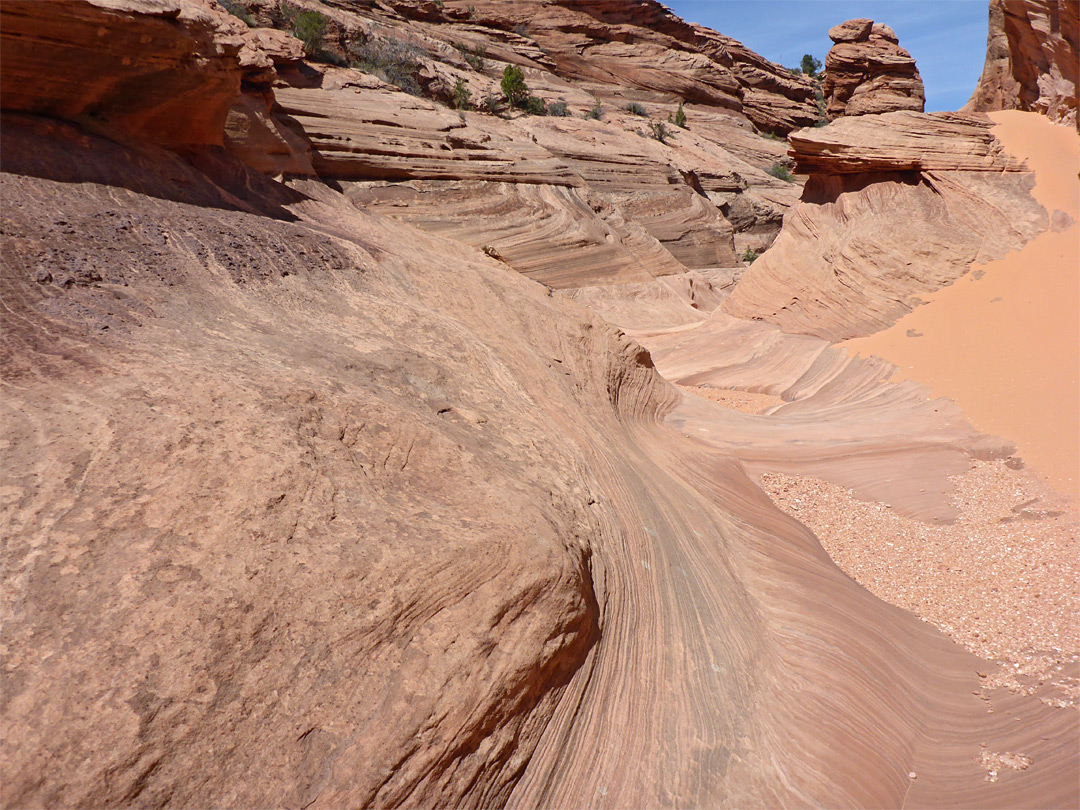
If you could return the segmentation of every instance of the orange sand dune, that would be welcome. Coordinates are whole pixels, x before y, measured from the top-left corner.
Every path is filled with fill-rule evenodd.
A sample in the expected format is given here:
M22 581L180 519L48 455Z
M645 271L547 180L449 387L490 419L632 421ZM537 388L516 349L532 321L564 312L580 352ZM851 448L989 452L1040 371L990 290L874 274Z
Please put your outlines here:
M1080 467L1080 244L1080 182L1080 140L1075 132L1032 113L1010 111L993 113L994 133L1009 152L1026 160L1037 176L1033 194L1051 216L1052 228L1006 258L976 268L964 278L928 297L929 301L881 333L843 343L851 352L881 356L899 365L897 377L917 379L931 387L935 394L954 399L978 428L1014 440L1021 456L1065 493L1076 498Z

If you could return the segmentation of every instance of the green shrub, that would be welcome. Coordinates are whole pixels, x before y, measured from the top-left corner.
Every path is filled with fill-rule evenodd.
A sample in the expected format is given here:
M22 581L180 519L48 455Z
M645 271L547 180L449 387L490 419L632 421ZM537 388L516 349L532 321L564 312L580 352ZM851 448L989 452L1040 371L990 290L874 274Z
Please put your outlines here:
M679 105L675 113L673 121L674 124L679 127L685 129L687 128L687 119L682 102L680 101Z
M624 110L632 114L644 117L648 116L646 109L640 104L636 102L630 102L625 105Z
M219 4L230 14L238 18L249 27L256 27L256 22L246 7L235 0L218 0Z
M310 56L320 53L323 48L323 38L329 21L326 16L316 11L305 10L296 13L293 19L293 34L303 42L305 54Z
M585 112L584 117L587 119L602 120L603 116L603 111L601 103L597 98L593 107L589 110Z
M453 45L459 52L466 63L476 71L481 72L486 68L485 58L487 51L486 46L480 45L471 50L466 46L460 43Z
M651 137L663 144L667 144L667 139L671 134L667 129L664 123L660 121L650 121L649 125L651 132Z
M547 109L547 115L557 117L565 117L569 115L569 111L567 102L561 99L558 101L549 103Z
M543 116L547 114L547 105L542 98L530 94L525 100L523 105L524 111L531 115Z
M365 72L370 73L412 95L419 96L423 94L417 78L420 66L421 51L412 44L392 38L383 39L373 37L363 42L354 43L349 46L349 53L353 57L352 66Z
M752 263L760 256L759 252L751 248L747 248L742 255L741 258L742 261Z
M530 97L529 90L524 80L523 71L519 67L512 65L506 65L501 80L500 87L504 96L511 105L517 107L523 106Z
M766 170L768 174L776 178L789 182L795 182L795 178L790 169L782 163L776 162Z
M459 78L455 85L451 95L451 106L456 109L462 110L470 108L471 94L463 79Z

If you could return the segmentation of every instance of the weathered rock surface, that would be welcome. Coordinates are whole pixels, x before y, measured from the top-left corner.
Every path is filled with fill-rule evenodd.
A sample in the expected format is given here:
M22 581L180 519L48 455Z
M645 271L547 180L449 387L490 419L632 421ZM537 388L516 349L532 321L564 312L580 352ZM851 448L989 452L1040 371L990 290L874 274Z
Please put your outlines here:
M992 715L972 693L979 663L909 615L887 608L835 569L807 532L776 511L735 463L657 422L679 399L635 343L478 252L353 207L318 183L296 185L292 224L239 210L200 207L92 181L109 169L137 189L183 169L76 132L49 142L5 124L4 226L5 539L3 799L5 806L147 802L161 806L580 805L603 789L620 805L795 803L898 805L905 794L921 803L1069 805L1073 715L1005 694ZM984 740L1003 750L1021 747L1036 763L1001 786L989 785L972 754ZM725 435L732 422L717 411L697 414L692 425ZM69 268L83 268L72 283L41 283ZM188 169L185 194L213 183ZM792 681L818 684L813 701ZM846 379L881 380L878 368Z
M723 214L757 199L775 213L798 188L763 173L781 147L755 138L739 110L690 106L691 128L664 143L637 137L629 112L604 122L460 116L411 98L354 71L295 64L281 42L263 51L249 32L235 55L238 94L214 113L222 141L197 128L173 144L112 108L94 127L39 117L27 96L1 122L0 365L3 706L0 715L0 802L3 806L314 807L1077 806L1077 714L1000 690L980 696L979 661L909 614L883 604L833 566L810 531L776 509L747 472L811 469L864 493L888 495L904 512L942 520L943 477L970 457L1007 453L1007 442L977 435L953 407L930 402L918 385L890 386L885 363L850 360L824 343L716 310L736 272L711 268L675 272L730 249ZM554 58L507 25L508 3L400 0L332 5L296 0L331 16L330 47L347 47L351 30L471 29L555 87ZM601 65L640 27L686 31L654 2L531 3L532 21L585 8ZM684 384L759 386L785 398L774 419L734 413L669 385L635 336L652 346L665 375ZM252 110L311 143L311 178L272 181L307 153L270 138L258 173L259 141L233 121L228 149L221 149L229 110ZM977 760L981 751L1022 751L1030 766L992 784ZM626 334L570 299L617 311L623 294ZM665 80L639 61L626 69L640 91ZM520 275L566 283L624 282L555 293ZM156 90L145 82L126 100L132 109L153 110ZM601 159L604 128L618 129L618 157ZM642 317L651 296L663 299L662 328ZM699 92L718 92L720 71L707 67ZM983 196L1000 193L986 170L974 182ZM68 80L93 84L93 71L70 71ZM1002 217L1027 215L1003 197Z
M436 182L415 181L407 183L343 183L345 194L363 208L384 213L434 233L449 235L479 249L493 248L502 260L519 272L551 287L572 288L601 283L626 283L647 281L656 276L685 272L685 267L636 221L626 219L617 208L584 190L557 186L512 183Z
M986 63L976 89L964 109L974 111L990 111L1015 109L1040 112L1053 120L1077 126L1078 87L1080 82L1080 7L1072 0L990 0Z
M600 3L471 4L467 7L402 2L386 6L321 6L331 23L326 47L347 62L356 43L384 43L414 62L416 79L425 94L446 102L459 80L476 102L499 93L499 78L506 63L522 66L531 92L545 99L563 99L571 118L517 117L507 120L470 111L455 114L442 105L411 96L369 74L322 65L280 70L275 105L268 117L255 102L235 106L229 118L237 133L230 147L252 167L271 173L307 173L305 156L284 142L295 128L310 138L313 171L329 180L374 183L405 180L462 181L488 199L478 182L587 186L592 197L615 205L624 220L634 220L629 208L636 195L648 191L635 205L643 226L680 263L675 270L737 264L736 256L748 247L763 250L777 233L783 213L798 196L798 187L769 176L764 170L785 159L783 147L754 133L754 125L781 132L813 120L810 84L716 33L684 23L654 2L627 10ZM571 272L576 259L564 253L548 252L549 273L532 262L518 267L521 251L509 250L506 261L546 283L601 283L642 277L636 267L613 265L607 277ZM673 114L680 99L686 99L690 130L670 126L665 145L646 137L652 124ZM249 2L252 17L264 24L281 24L271 5ZM389 212L422 225L430 219L422 210L413 215L398 201ZM579 118L600 102L603 121ZM621 109L632 101L647 112L644 118ZM669 272L670 258L661 260L654 274ZM694 187L701 199L691 200L685 189ZM667 207L663 214L654 213L660 198ZM273 151L260 157L266 143Z
M837 175L879 172L943 171L1025 171L1022 161L1006 153L991 131L993 124L986 116L961 113L929 113L896 112L857 119L840 119L826 127L804 129L791 134L792 153L799 171L811 174Z
M925 102L924 88L914 60L907 51L899 46L897 37L889 26L866 19L854 19L831 28L828 34L834 43L825 60L823 91L826 101L826 114L831 121L840 117L884 113L900 110L923 111Z
M766 319L785 330L837 340L869 334L888 325L920 303L919 296L949 284L967 272L972 262L987 262L1014 250L1048 226L1048 214L1028 194L1033 181L1021 162L1003 152L985 116L955 113L897 113L837 120L827 126L792 134L792 151L801 170L811 172L801 204L790 211L772 248L752 265L723 307L731 316Z

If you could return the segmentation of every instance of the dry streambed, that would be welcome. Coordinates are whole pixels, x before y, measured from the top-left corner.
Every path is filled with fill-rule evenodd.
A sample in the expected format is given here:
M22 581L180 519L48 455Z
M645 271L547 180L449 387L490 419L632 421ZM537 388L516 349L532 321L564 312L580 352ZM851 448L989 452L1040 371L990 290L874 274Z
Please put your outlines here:
M951 499L960 516L952 525L932 525L903 516L886 503L860 501L847 489L813 477L765 473L760 484L781 509L810 528L839 567L880 599L910 611L934 625L979 656L1003 664L999 672L987 678L987 686L1001 685L1056 706L1080 706L1080 683L1077 678L1080 655L1080 595L1076 587L1080 546L1078 515L1062 496L1048 489L1031 471L1010 469L1004 461L973 462L970 471L952 478L957 488Z

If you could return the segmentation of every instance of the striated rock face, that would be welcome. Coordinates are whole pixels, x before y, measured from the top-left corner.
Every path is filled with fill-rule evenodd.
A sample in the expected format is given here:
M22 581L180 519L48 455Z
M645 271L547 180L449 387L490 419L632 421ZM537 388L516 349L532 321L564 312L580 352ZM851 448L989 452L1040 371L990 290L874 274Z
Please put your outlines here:
M828 34L835 44L826 57L823 90L827 105L826 112L830 120L845 116L855 116L904 110L923 111L925 100L923 85L914 60L907 51L899 46L897 37L889 26L866 19L854 19L831 28Z
M982 683L990 667L908 613L885 605L834 566L809 529L777 510L751 476L774 470L815 473L925 520L949 521L948 477L974 458L1008 455L1009 441L983 436L921 386L889 384L887 363L853 359L816 338L733 317L717 306L731 285L732 225L761 238L800 189L765 172L785 148L754 133L747 98L771 99L771 73L708 32L684 25L653 2L468 3L460 0L295 1L326 13L331 54L367 36L413 38L426 99L356 70L298 61L294 43L264 29L242 32L231 64L193 9L155 18L187 51L189 83L143 79L87 120L83 104L66 119L58 99L97 98L111 73L85 44L87 26L48 25L48 3L10 5L25 17L10 28L63 44L68 62L34 62L40 93L6 96L0 131L0 394L1 677L0 802L2 807L729 807L1076 807L1077 714ZM964 228L975 197L999 211L985 240L991 251L1038 216L1005 192L1029 180L986 142L973 115L964 135L987 171L893 171L926 198L911 227L952 217ZM876 198L854 188L879 174L835 174L837 200L794 245L828 244L830 261L857 251L912 198ZM499 117L438 105L439 83L458 74L482 92L512 62L549 101L563 92L577 117ZM717 101L687 104L691 127L658 139L638 135L647 122L613 101L637 97L653 120L674 108L673 82ZM669 384L740 386L777 397L778 419L743 415ZM146 31L148 0L113 0L70 7L118 30ZM161 125L162 87L196 87L206 82L206 114ZM645 52L670 38L692 71L672 79L632 54L635 36ZM554 69L574 54L546 55L532 31L585 45L580 81ZM991 784L978 754L1021 751L1026 767ZM153 63L153 37L123 35L133 66ZM460 37L492 44L478 69L448 43ZM256 22L273 22L274 0L250 2ZM613 313L650 348L581 305ZM670 331L660 335L647 310L657 300ZM600 97L608 110L601 122L581 117ZM207 4L215 32L236 27ZM865 230L843 232L865 207Z
M1040 112L1053 120L1078 126L1077 114L1080 65L1080 7L1072 0L990 0L986 63L976 89L964 109L972 111L990 111L1016 109Z
M831 805L1073 805L1075 715L1024 697L993 693L994 714L977 698L981 663L917 620L878 601L833 567L809 532L775 510L744 468L835 468L857 445L896 501L915 510L928 495L896 486L896 471L919 459L952 471L980 439L955 414L910 391L903 441L882 435L870 402L895 400L880 365L863 366L811 342L795 355L769 352L763 325L738 322L722 356L657 344L672 374L692 381L737 376L763 363L780 390L808 400L763 435L747 417L680 394L658 376L648 353L620 332L467 246L358 208L316 181L293 183L288 222L222 203L229 195L184 162L61 127L46 130L4 121L3 297L4 535L2 802L7 807L148 803L157 806L583 806L602 786L617 806ZM989 784L972 751L1022 750L1034 763L1000 786ZM817 408L834 416L815 444L803 441Z
M926 114L896 112L860 119L841 119L827 127L804 129L792 134L790 141L798 170L813 175L839 175L870 172L948 171L1022 171L1026 168L1021 161L1006 153L992 133L992 122L984 116L956 113L936 113Z
M838 340L869 334L887 326L920 303L919 296L943 287L966 273L973 262L988 262L1016 249L1048 226L1047 213L1029 195L1032 179L1023 163L1004 153L986 116L975 114L898 112L883 115L841 119L823 128L806 129L792 135L792 150L799 168L810 173L801 203L787 214L782 231L768 252L754 263L723 307L737 317L764 319L788 331Z
M740 264L738 257L745 248L764 249L777 232L784 211L798 198L798 185L773 178L765 170L785 158L782 145L754 133L752 121L780 131L810 119L797 110L812 94L808 84L717 33L683 23L656 3L641 4L632 11L601 3L450 6L403 2L387 6L318 6L331 22L326 44L354 62L357 48L386 47L407 61L423 94L446 101L459 81L476 102L499 94L499 78L507 63L523 66L531 93L566 103L567 116L482 115L472 110L455 112L436 100L410 95L384 80L392 75L324 65L289 65L268 46L279 76L269 110L261 97L247 91L229 114L229 148L251 167L268 173L311 174L348 185L352 198L403 220L494 249L515 269L552 286L639 282L657 276ZM692 122L686 130L669 124L662 144L651 131L673 113L683 99ZM249 10L256 20L279 23L270 6L252 3ZM529 225L533 216L560 229L553 239ZM420 195L377 188L405 181ZM310 144L305 152L290 141L297 132ZM583 119L599 103L600 120ZM622 109L632 100L645 115ZM552 193L555 185L581 191Z

